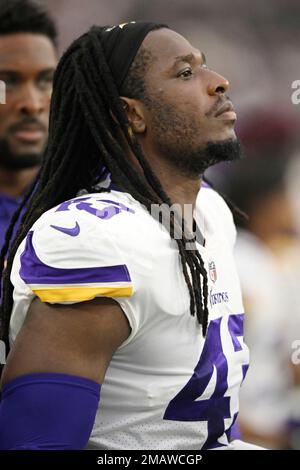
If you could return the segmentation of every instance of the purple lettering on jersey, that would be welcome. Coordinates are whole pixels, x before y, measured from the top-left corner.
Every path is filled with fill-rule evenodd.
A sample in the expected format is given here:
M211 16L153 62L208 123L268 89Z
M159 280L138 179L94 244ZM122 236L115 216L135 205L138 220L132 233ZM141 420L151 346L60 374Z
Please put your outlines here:
M242 345L239 338L243 338L244 332L244 314L237 314L235 315L231 315L229 318L228 322L228 326L229 332L231 336L235 352L243 350L242 349ZM249 364L243 364L242 367L243 380L244 380L249 367Z
M92 202L85 202L91 199L90 197L82 197L84 198L79 198L64 202L56 210L56 212L61 211L69 211L70 205L75 205L76 209L85 211L101 219L107 220L120 213L123 211L133 213L135 213L135 211L121 203L109 200L103 199L97 199L97 201L107 203L108 205L102 209L97 209L92 206Z
M123 204L115 201L103 199L97 199L97 201L104 202L106 203L115 205L120 207L122 210L134 213L135 212L134 210L129 208Z
M165 412L164 419L180 421L207 421L208 425L208 437L202 449L207 449L222 446L218 442L218 438L223 435L225 429L224 418L230 418L230 398L224 396L228 387L227 380L228 368L227 361L222 349L220 330L221 318L210 322L202 353L193 375L187 384L169 404ZM217 376L215 390L210 398L203 400L198 399L204 394L213 374L215 368Z
M97 209L93 207L92 208L92 204L84 202L81 202L75 207L79 210L83 210L99 218L107 220L120 213L123 211L134 213L135 212L131 209L126 207L121 204L119 207L115 205L109 205L105 207L102 209Z
M111 205L107 206L104 208L100 210L100 209L93 208L91 203L83 202L80 203L76 205L77 210L82 210L87 212L99 218L104 219L109 219L121 212L121 209L115 206Z
M80 268L73 268L67 269L51 267L43 263L36 254L32 242L33 232L31 231L27 236L25 249L21 256L21 261L20 276L26 284L32 285L47 284L51 285L58 284L76 284L97 283L132 282L126 265L118 265L102 267Z
M242 314L238 314L240 315L232 315L229 317L228 324L229 331L231 336L235 352L242 350L242 346L238 338L239 336L243 336L243 319L244 315Z
M241 439L241 435L239 425L237 421L236 421L238 414L238 412L234 414L233 421L231 427L225 431L226 434L229 442L230 441L236 439Z
M65 211L69 211L69 206L73 205L71 204L76 204L82 201L86 201L90 199L90 197L83 197L81 198L71 199L71 200L63 202L63 203L59 205L55 212Z
M225 429L225 418L231 418L230 405L230 396L225 396L228 386L228 363L222 347L221 332L221 318L210 321L208 330L203 349L198 363L190 380L185 386L171 401L168 405L164 415L164 419L180 421L207 421L208 436L201 449L210 449L224 446L217 440L225 433L229 436L231 427L236 418L236 414L233 416L231 425ZM232 339L235 351L239 351L243 349L237 337L243 335L243 314L239 315L230 315L227 326ZM201 399L211 381L214 371L216 372L216 383L215 388L212 394L209 398ZM245 371L246 365L242 365L243 378Z
M210 289L209 298L211 307L212 307L217 304L219 304L225 302L225 303L229 302L229 296L228 292L223 292L213 293L213 288Z
M243 380L245 379L249 366L249 364L243 364L242 367L243 376Z

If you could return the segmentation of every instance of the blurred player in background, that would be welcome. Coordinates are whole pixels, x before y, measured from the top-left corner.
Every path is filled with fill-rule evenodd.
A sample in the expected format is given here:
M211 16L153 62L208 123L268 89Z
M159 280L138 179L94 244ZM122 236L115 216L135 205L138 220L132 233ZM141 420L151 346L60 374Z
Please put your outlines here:
M47 140L49 111L53 75L57 60L56 42L57 34L55 26L51 18L38 6L27 0L0 0L0 80L5 83L6 95L6 104L0 104L0 251L3 245L6 229L24 194L37 174L41 161L42 154L45 148Z
M203 181L203 171L217 162L239 159L241 151L234 129L236 115L227 94L229 83L225 78L207 67L204 55L179 34L162 25L133 22L111 27L95 27L72 44L61 59L55 75L47 153L20 230L11 248L4 277L4 297L2 313L2 337L12 348L2 378L2 399L0 407L0 449L81 449L85 447L103 449L235 449L243 444L230 443L230 431L238 412L238 392L248 367L248 351L243 341L243 304L233 254L236 233L231 213L222 198ZM191 210L181 215L185 205ZM159 215L152 210L159 207Z
M249 222L238 223L239 227L235 251L237 265L240 276L245 307L247 314L245 336L251 351L251 367L241 391L241 408L239 420L244 438L271 448L283 449L296 446L294 437L299 425L299 406L296 402L296 393L299 382L299 367L291 363L292 342L300 337L300 310L298 306L299 274L299 237L287 185L287 177L290 166L290 159L277 148L269 148L268 143L273 146L275 141L266 134L275 130L277 140L281 134L281 146L285 139L277 124L276 114L269 115L267 127L258 130L258 136L264 134L260 144L256 141L248 159L238 164L224 183L226 193L249 217ZM261 116L256 114L258 122ZM291 134L287 140L291 143ZM248 130L252 126L248 122Z

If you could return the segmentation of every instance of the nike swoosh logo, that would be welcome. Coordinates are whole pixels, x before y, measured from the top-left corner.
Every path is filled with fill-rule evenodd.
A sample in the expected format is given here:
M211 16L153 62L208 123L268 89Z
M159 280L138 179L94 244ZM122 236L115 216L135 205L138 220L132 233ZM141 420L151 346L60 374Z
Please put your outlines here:
M78 236L80 232L80 227L77 221L76 224L74 228L69 228L61 227L53 225L51 225L52 228L66 234L71 236L74 237Z

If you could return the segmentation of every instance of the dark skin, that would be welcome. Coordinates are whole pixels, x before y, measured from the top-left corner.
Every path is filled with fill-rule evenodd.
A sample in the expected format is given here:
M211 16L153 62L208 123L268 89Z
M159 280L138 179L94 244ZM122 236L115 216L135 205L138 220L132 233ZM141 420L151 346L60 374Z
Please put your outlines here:
M162 106L170 106L175 110L176 116L180 117L181 123L184 116L184 123L174 130L174 119L171 125L170 136L170 141L177 145L176 138L179 134L178 146L184 141L186 147L192 146L196 149L203 149L209 141L221 142L227 139L236 139L234 128L236 117L234 112L230 111L216 117L215 115L220 107L227 100L226 96L229 86L229 81L217 73L207 68L204 55L179 34L171 30L162 29L148 34L143 43L144 47L152 52L154 59L147 73L146 83L150 96L154 96L155 101L162 103ZM187 176L178 171L177 167L164 158L157 143L157 132L159 132L159 123L152 125L156 120L151 111L141 101L122 97L134 135L140 140L143 151L166 192L174 203L195 205L196 198L201 186L201 175ZM168 130L163 129L163 139L167 138Z
M53 76L57 61L57 53L51 40L43 35L27 33L17 33L0 36L0 80L6 83L6 104L0 104L0 140L4 139L15 158L23 159L26 154L41 155L47 141L49 113ZM0 156L0 192L16 197L20 196L35 176L38 170L38 164L31 168L17 170L4 168L1 164L1 154Z
M53 306L43 303L37 299L32 302L25 322L8 357L7 363L4 369L2 377L2 385L14 378L28 373L51 372L62 373L85 377L100 383L104 380L105 373L114 352L130 334L130 329L127 320L118 303L110 299L98 298L92 301L66 306Z
M42 304L38 299L34 300L28 312L26 321L9 356L2 378L2 385L20 375L38 372L59 372L86 377L102 384L106 370L115 351L130 336L130 326L118 303L113 300L99 298L89 302L61 307ZM151 33L145 38L143 45L151 50L158 58L146 75L146 80L151 81L153 89L160 94L164 102L172 102L178 113L188 113L190 121L195 120L201 131L196 137L195 145L205 146L208 141L213 140L221 141L230 138L235 138L234 129L235 115L228 113L219 118L209 115L216 106L226 99L224 95L228 88L228 82L218 74L205 68L201 54L186 41L183 37L172 31L163 29ZM126 107L130 123L135 136L140 140L143 150L172 200L181 204L188 203L194 204L201 184L201 178L193 179L185 177L163 159L156 148L155 142L156 138L151 126L153 116L141 101L123 97L123 102ZM176 69L171 69L177 56L195 54L194 74L191 80L176 77L178 73L189 75L185 70L191 68L191 64L184 61L177 64Z

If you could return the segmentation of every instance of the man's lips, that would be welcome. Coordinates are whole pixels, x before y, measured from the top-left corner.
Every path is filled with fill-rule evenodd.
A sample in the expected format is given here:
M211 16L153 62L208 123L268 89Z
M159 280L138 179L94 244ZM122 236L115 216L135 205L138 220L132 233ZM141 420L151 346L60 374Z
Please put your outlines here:
M219 117L225 119L236 120L237 118L237 116L232 103L231 101L227 101L221 105L217 110L214 116L214 117L218 118Z
M44 139L45 137L45 130L38 126L39 127L29 126L24 126L14 130L12 134L14 135L14 137L21 141L25 143L36 143Z

